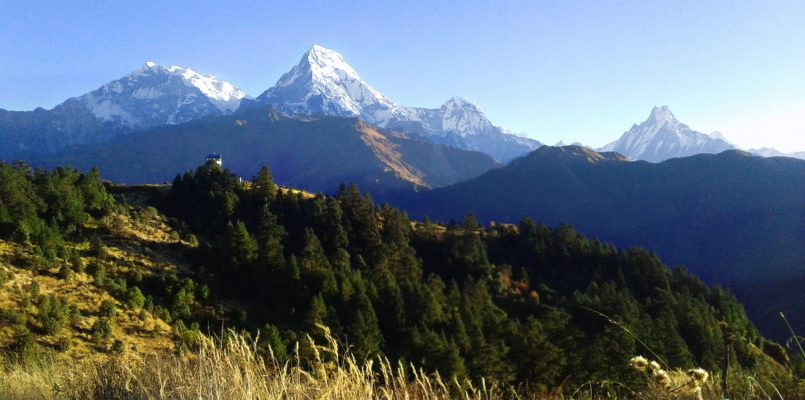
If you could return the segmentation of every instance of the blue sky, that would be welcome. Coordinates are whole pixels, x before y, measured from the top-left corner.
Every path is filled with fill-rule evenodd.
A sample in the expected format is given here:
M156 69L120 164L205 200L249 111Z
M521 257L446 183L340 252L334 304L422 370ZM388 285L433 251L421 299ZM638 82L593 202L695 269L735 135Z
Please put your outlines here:
M281 74L291 68L313 43L338 50L366 81L392 100L405 105L435 107L456 94L477 102L493 122L547 143L580 141L596 147L614 140L634 123L646 119L653 105L669 105L680 120L703 132L719 131L742 147L773 146L790 152L805 149L805 1L549 1L446 1L206 2L115 1L111 2L4 2L0 16L0 108L15 110L51 107L69 97L79 95L141 67L145 61L181 65L228 80L255 96L275 83Z

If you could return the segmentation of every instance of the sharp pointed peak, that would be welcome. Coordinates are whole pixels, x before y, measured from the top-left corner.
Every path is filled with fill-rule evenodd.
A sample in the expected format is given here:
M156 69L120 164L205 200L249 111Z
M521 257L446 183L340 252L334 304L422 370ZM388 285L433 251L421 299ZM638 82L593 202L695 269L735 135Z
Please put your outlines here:
M480 110L479 106L462 96L454 96L444 102L442 106L444 108L470 108L476 110Z
M303 62L313 63L321 65L328 64L346 63L342 55L337 51L315 44L304 54L302 61Z
M445 102L446 103L467 104L472 104L471 102L464 97L459 95L452 97Z
M313 44L308 51L308 53L334 53L338 54L338 52L334 50L325 47L317 44Z
M666 121L674 122L678 122L678 121L668 105L654 106L648 119L649 121L660 122L668 122Z

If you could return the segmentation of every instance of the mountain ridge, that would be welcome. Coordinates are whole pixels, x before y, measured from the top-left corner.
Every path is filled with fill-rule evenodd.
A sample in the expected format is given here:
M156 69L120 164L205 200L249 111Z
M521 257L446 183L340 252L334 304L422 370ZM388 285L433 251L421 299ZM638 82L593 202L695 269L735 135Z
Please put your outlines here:
M436 109L401 106L388 99L362 79L338 52L314 44L303 56L298 64L280 77L276 84L251 101L246 101L241 105L240 110L262 105L271 105L289 115L314 115L318 114L361 118L370 124L383 128L400 129L417 134L434 141L467 150L483 151L499 161L506 162L540 146L539 141L514 135L507 130L494 126L483 113L478 106L459 96L452 97Z
M660 106L653 108L648 118L639 124L635 124L618 139L600 148L601 151L616 151L633 160L643 160L651 162L660 162L668 159L706 153L719 153L726 150L736 149L718 131L708 135L694 130L677 119L668 106Z
M799 239L791 229L797 226L805 228L805 206L800 202L805 196L805 161L789 158L762 158L737 150L672 159L656 164L643 161L628 161L616 153L606 155L579 147L554 148L546 146L501 168L490 171L472 180L415 195L416 206L409 198L400 202L414 216L428 216L438 219L458 218L465 213L475 213L482 221L515 222L527 215L551 225L569 223L586 233L625 246L653 244L667 249L653 249L670 262L691 264L696 273L709 280L716 276L700 269L707 263L675 257L669 249L671 228L688 231L694 227L710 230L703 221L707 219L722 227L731 226L737 230L728 236L734 239L753 228L739 223L763 215L774 216L773 221L784 221L773 232L788 229L793 235L779 238L782 242L791 244L800 258L805 259L805 243L794 246ZM661 229L652 235L653 243L646 243L642 236L653 229ZM695 258L719 261L712 252L706 252ZM724 280L742 278L734 270ZM725 260L735 260L735 254L721 254ZM712 232L708 243L721 236ZM796 263L788 261L786 268L795 268ZM578 197L573 194L586 193L589 197ZM738 264L750 267L745 259ZM768 221L762 225L772 228ZM588 153L598 154L591 159Z
M226 166L242 177L254 176L264 164L271 165L278 183L315 192L333 193L341 183L357 182L375 194L391 190L417 190L448 185L477 176L499 165L485 153L468 151L437 144L400 131L378 129L355 118L320 116L287 116L271 107L249 109L232 115L207 117L181 124L160 126L134 135L122 136L104 143L73 146L57 153L30 157L30 162L37 167L70 166L85 170L95 166L102 168L111 180L128 183L150 183L171 181L176 174L198 166L203 162L204 155L213 152L221 154Z
M157 126L176 124L212 115L225 115L234 111L246 94L228 82L219 80L210 75L203 75L191 69L177 66L163 67L147 61L143 67L119 79L111 81L88 93L68 99L49 110L38 108L32 111L12 111L0 110L0 158L12 158L28 152L41 153L52 153L72 145L104 142L116 136L128 134Z

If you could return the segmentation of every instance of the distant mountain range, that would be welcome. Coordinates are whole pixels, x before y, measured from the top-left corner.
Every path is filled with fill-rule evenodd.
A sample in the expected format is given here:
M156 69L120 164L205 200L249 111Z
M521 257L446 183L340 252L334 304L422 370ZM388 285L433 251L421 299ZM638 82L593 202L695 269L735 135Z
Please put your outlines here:
M601 148L600 151L612 151L617 152L633 160L643 160L653 162L658 162L673 158L683 157L706 153L714 154L727 150L736 149L720 133L716 132L708 135L694 130L678 121L667 105L660 107L654 107L648 119L640 124L635 124L617 140Z
M659 162L674 158L685 157L700 154L715 154L728 150L737 150L738 148L727 140L720 132L714 132L707 134L693 130L687 125L678 121L668 106L653 107L650 117L640 124L635 124L617 140L599 149L604 152L615 151L632 160L641 160L653 162ZM770 148L748 150L752 154L764 157L789 157L805 159L805 152L793 153L786 153Z
M104 143L73 146L57 153L32 155L29 159L32 164L41 167L70 166L85 170L97 165L103 172L105 177L119 183L141 183L170 182L179 173L193 169L204 162L204 155L211 151L223 154L224 167L247 179L255 175L263 165L269 165L278 183L315 192L333 193L341 183L355 182L363 189L377 194L392 190L420 190L443 186L471 179L499 165L485 153L462 150L434 143L400 131L380 130L356 118L332 117L289 117L268 106L249 109L230 116L209 117L177 125L165 125L133 135L120 136Z
M52 153L71 145L104 142L122 134L127 134L158 126L182 123L204 117L230 114L236 109L246 94L229 83L207 75L202 75L190 69L176 66L164 67L148 62L140 69L120 79L110 82L87 94L69 99L50 110L40 108L27 112L0 111L0 158L11 158L30 153Z

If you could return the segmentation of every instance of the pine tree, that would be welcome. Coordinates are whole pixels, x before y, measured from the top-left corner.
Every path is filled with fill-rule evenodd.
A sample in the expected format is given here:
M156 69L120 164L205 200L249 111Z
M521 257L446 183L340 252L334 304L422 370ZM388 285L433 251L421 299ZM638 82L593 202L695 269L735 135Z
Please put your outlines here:
M276 197L277 188L273 181L272 174L267 166L263 166L260 170L257 176L252 179L252 195L257 201L255 204L267 205L273 203Z
M268 204L265 204L262 209L258 223L256 238L258 246L258 252L257 259L262 268L269 274L282 270L285 266L284 251L282 241L286 234L284 228L278 224L276 216L269 211Z
M374 206L371 199L368 195L362 196L354 184L347 187L342 186L337 196L343 212L344 226L348 236L349 246L349 253L353 256L361 256L369 266L373 266L383 257L382 250L382 242Z
M337 285L333 271L325 255L318 238L312 230L308 229L305 233L305 244L302 255L300 268L302 281L308 287L309 293L313 294L322 293L327 297L335 295L337 291Z
M250 264L256 259L258 247L257 243L250 234L244 223L237 220L234 224L230 223L227 226L225 235L226 253L228 259L233 261L237 266L245 266Z

